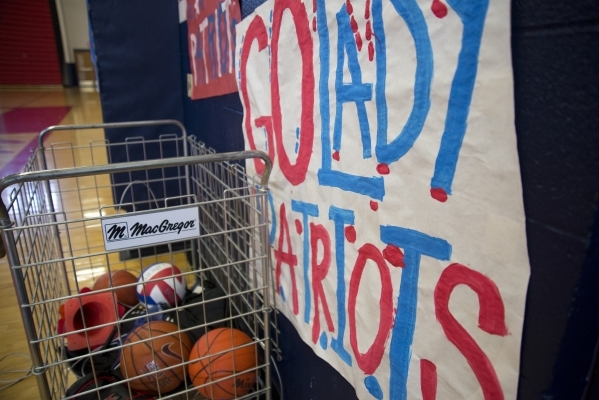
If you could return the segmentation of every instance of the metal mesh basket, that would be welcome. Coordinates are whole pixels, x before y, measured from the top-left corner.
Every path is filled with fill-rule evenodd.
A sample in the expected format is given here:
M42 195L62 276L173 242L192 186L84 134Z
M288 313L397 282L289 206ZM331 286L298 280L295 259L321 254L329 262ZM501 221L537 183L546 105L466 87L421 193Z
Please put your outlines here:
M271 292L267 226L268 218L267 182L270 168L258 180L248 176L239 161L259 157L270 166L268 156L259 152L216 153L192 137L187 137L183 126L175 120L131 123L52 127L40 133L40 145L21 174L7 176L0 181L5 200L0 206L0 225L42 399L69 398L100 398L119 389L131 396L170 398L219 397L222 389L236 398L270 398L271 332ZM148 221L173 213L197 216L197 229L183 240L157 234L148 243L122 241L108 246L106 231L125 217ZM133 136L121 143L83 139L93 129L151 128L165 125L176 131L151 140ZM189 351L186 338L207 334L217 327L226 335L240 331L247 340L223 345L210 342L206 353ZM48 133L73 130L80 143L62 142L45 145ZM136 293L140 305L124 304L120 295ZM162 273L148 275L148 267L161 262ZM215 369L223 359L231 364L227 373ZM116 271L127 271L138 280L121 281L117 276L126 274ZM115 154L128 162L110 163ZM88 383L73 392L85 375ZM196 318L191 326L183 316ZM168 350L175 361L165 361ZM129 226L127 241L134 237Z

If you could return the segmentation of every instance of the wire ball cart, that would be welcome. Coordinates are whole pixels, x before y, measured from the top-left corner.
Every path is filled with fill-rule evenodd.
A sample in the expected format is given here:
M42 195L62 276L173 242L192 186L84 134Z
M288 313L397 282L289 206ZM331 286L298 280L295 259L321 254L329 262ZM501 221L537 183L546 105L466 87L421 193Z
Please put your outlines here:
M278 352L276 344L276 313L273 309L268 227L268 181L272 162L264 152L248 151L218 154L185 132L180 122L168 120L94 125L55 126L40 132L39 144L22 173L1 178L0 230L3 238L0 254L8 259L40 394L42 399L155 399L271 399L271 367ZM136 132L159 127L172 132L151 140L138 136L116 143L86 138L103 136L103 129L128 129ZM266 167L261 177L247 177L241 161L258 158ZM78 138L70 142L59 140L64 136ZM112 158L128 161L113 164ZM50 138L59 142L46 145Z

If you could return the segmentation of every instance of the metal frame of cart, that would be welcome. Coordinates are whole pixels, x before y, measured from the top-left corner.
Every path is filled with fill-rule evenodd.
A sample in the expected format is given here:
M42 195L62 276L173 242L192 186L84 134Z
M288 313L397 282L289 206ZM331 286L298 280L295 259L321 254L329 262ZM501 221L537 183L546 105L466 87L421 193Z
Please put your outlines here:
M177 121L166 120L92 125L55 126L40 132L38 147L22 173L0 178L0 190L4 200L0 204L1 255L8 258L41 397L45 399L65 398L67 390L77 377L77 368L87 362L96 380L96 357L109 349L92 349L88 342L88 353L74 356L65 352L65 339L71 334L58 329L63 311L61 307L67 300L76 299L81 303L90 294L81 289L103 273L124 269L138 273L150 263L161 261L182 266L180 275L189 284L203 285L208 280L223 288L228 311L221 323L241 329L249 335L259 350L255 368L257 383L251 392L237 398L271 398L271 356L276 353L276 317L273 302L268 234L268 180L272 163L264 152L251 151L217 154L192 136L188 137L183 126ZM121 216L145 215L191 207L199 213L200 233L185 240L154 243L131 249L106 250L100 238L103 221ZM151 128L157 126L168 126L175 131L150 141L141 137L128 138L121 143L110 143L104 140L86 142L84 138L93 129ZM196 398L196 389L187 378L176 392L158 393L161 398ZM249 177L240 162L252 158L261 159L267 166L262 177ZM46 145L50 132L75 131L78 143L63 142ZM123 346L122 319L104 324L115 327L118 339L112 349ZM104 326L88 326L82 317L82 325L77 332L89 339L92 332ZM125 154L129 163L110 163L111 155L115 150ZM178 304L170 310L160 310L136 318L151 318L184 307ZM99 393L100 388L91 388L87 393ZM112 285L104 291L110 293L116 289ZM208 323L199 327L209 330ZM63 168L64 163L76 166ZM151 160L151 154L160 154Z

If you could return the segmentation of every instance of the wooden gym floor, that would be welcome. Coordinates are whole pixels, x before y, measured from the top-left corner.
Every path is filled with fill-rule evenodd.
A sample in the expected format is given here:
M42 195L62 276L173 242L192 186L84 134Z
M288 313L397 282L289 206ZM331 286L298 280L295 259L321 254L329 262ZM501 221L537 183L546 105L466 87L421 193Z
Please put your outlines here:
M18 90L4 89L0 90L0 178L12 173L20 172L29 157L31 148L35 148L38 132L48 125L98 123L102 122L102 117L99 94L93 91L84 92L76 88L47 90L25 89ZM18 353L29 354L28 344L25 335L13 284L8 265L5 258L0 261L0 296L3 300L0 304L0 337L2 344L0 348L0 372L27 369L31 363L25 357L13 354ZM40 399L35 377L30 377L0 392L0 399ZM16 378L23 375L22 373L0 374L0 379L4 381ZM77 132L73 131L63 135L63 139L69 141L77 141L78 137L67 137ZM2 193L4 199L8 193ZM7 384L0 383L0 387Z

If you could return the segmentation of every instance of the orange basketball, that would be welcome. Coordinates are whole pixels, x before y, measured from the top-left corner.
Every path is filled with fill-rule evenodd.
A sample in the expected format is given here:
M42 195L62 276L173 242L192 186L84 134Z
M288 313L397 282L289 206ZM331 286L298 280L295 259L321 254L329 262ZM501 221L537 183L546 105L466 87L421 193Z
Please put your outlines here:
M256 344L241 347L254 341L242 331L228 328L218 328L207 333L198 340L193 347L190 354L190 363L188 367L189 376L201 395L210 399L230 399L247 394L253 387L256 381L256 354ZM229 379L219 380L230 376Z
M129 272L124 270L117 270L102 275L96 280L91 290L99 290L111 287L115 288L124 285L137 283L137 278ZM117 297L118 302L130 307L135 306L138 302L136 291L136 285L113 290ZM112 287L111 285L111 281L110 276L112 276Z
M185 366L181 364L188 360L190 351L192 345L191 341L185 332L178 332L177 325L164 321L151 321L132 330L128 336L123 346L120 359L120 371L125 379L132 378L151 372L156 372L150 375L141 377L128 382L132 390L156 394L165 394L177 388L185 379ZM156 339L143 342L140 341L150 338Z

